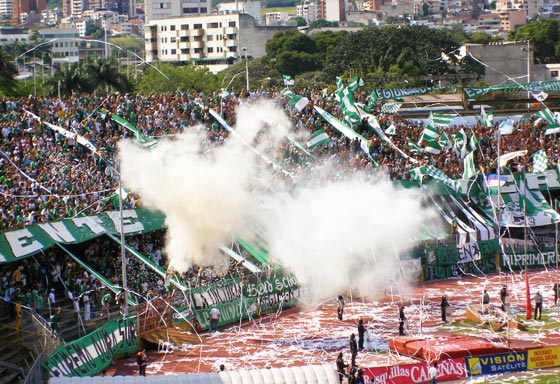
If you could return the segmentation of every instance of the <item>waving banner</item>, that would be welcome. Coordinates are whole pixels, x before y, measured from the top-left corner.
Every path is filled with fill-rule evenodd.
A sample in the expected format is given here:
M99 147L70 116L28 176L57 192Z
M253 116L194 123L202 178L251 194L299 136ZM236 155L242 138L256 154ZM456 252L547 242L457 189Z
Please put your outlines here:
M37 224L13 231L0 233L0 263L11 262L24 258L45 250L57 243L72 244L87 241L107 233L120 234L121 226L120 215L118 211L111 211L95 216L75 217L54 222ZM123 210L122 230L126 234L139 234L164 228L164 214L143 209Z
M500 91L511 92L525 91L538 92L544 91L548 93L560 93L560 81L555 80L553 81L542 81L519 84L510 84L498 85L487 87L466 87L462 89L468 99L477 99L489 93Z

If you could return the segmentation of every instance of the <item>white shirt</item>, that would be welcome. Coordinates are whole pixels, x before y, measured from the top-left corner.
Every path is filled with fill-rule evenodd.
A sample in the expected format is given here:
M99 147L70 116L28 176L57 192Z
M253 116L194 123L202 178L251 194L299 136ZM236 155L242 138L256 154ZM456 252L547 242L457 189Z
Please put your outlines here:
M428 371L429 378L432 379L437 378L437 368L433 366L431 366Z
M220 312L219 311L215 306L210 312L211 319L218 320Z

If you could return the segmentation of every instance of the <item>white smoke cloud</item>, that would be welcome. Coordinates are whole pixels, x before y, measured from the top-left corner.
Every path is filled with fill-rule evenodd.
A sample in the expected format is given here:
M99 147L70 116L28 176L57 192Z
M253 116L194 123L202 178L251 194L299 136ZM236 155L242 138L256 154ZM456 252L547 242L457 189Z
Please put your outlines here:
M392 280L397 284L406 283L406 278L399 282L399 274L403 273L397 255L409 250L414 246L414 241L423 223L435 217L434 211L422 208L419 190L398 189L389 181L380 180L374 181L356 177L351 180L332 182L310 187L302 187L280 198L270 197L260 223L265 228L270 249L269 256L287 267L311 293L311 301L333 297L350 289L361 295L373 294L387 288Z
M260 172L259 166L266 166L265 162L256 160L257 154L246 145L255 146L253 142L257 139L259 148L274 148L289 123L284 113L273 107L271 102L260 102L250 108L245 106L239 108L237 135L230 135L224 145L212 146L205 137L203 127L196 127L172 139L162 139L155 148L147 150L130 141L119 142L119 155L121 163L121 172L124 185L140 193L142 206L162 211L166 215L167 236L165 250L170 262L170 268L180 272L185 271L193 264L204 266L224 263L217 247L230 244L234 236L249 235L252 198L256 177ZM279 122L273 126L264 123L268 120Z
M298 183L288 192L274 192L285 188L274 181L269 165L259 159L254 150L271 157L291 123L285 113L268 101L237 107L236 135L231 135L223 145L213 146L208 143L203 128L193 129L170 140L161 140L155 148L146 150L127 140L119 145L122 177L124 185L140 193L143 206L160 210L165 214L167 227L166 252L171 268L180 272L187 270L192 265L224 265L225 258L217 249L222 245L229 245L234 237L253 238L256 222L262 228L270 249L269 257L287 267L311 292L316 300L327 298L352 288L365 295L386 287L401 271L396 255L410 249L422 223L435 216L433 211L422 208L420 191L396 189L388 180L375 180L358 177L343 181L308 184L303 183L317 175L343 174L344 170L331 166L313 168L314 176L298 173Z

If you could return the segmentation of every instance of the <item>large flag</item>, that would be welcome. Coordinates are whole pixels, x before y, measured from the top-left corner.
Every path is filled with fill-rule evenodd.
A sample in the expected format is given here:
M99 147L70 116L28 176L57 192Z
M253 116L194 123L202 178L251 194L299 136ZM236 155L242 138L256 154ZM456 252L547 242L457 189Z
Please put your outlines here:
M478 140L474 132L472 132L469 141L469 146L471 150L472 151L476 151L478 148Z
M513 132L514 124L513 120L509 119L505 119L507 120L502 121L499 126L499 132L501 135L505 135L510 134Z
M493 112L493 108L488 108L487 112L485 109L481 104L481 111L482 121L484 126L489 128L493 127L493 119L494 117Z
M537 94L536 93L532 93L533 99L534 97L537 101L541 102L545 101L548 96L548 93L542 91Z
M283 82L285 86L291 86L295 84L295 82L293 78L291 76L287 75L282 75L283 79Z
M523 151L518 151L504 154L499 157L499 167L504 167L507 165L508 161L512 159L520 156L524 156L527 154L527 150L521 150Z
M427 141L427 143L424 149L425 152L433 154L440 154L442 150L442 148L438 141L436 140L432 140L434 141Z
M452 114L448 114L430 113L429 122L430 125L439 125L448 126L451 122L456 116L457 115Z
M554 125L558 125L558 122L555 115L552 111L546 107L542 110L537 112L536 115L539 119L543 119L547 121L549 125L550 124Z
M307 146L308 148L312 148L331 142L330 138L324 130L320 129L319 129L312 134L309 141L307 142Z
M353 93L354 93L360 88L364 86L364 80L357 76L354 76L353 80L349 83L347 88Z
M476 175L476 171L474 161L474 152L472 151L467 154L463 160L464 164L463 179L469 179Z
M421 153L423 152L423 148L418 145L412 140L409 138L407 138L407 142L409 151L412 153L414 152Z
M397 113L400 108L403 105L399 103L385 103L381 108L381 113L389 114L393 114Z
M422 185L423 179L427 174L427 168L426 166L422 166L410 170L408 171L411 176L412 180L417 181Z
M447 186L451 188L452 190L456 191L460 188L458 181L450 178L444 174L444 172L437 168L431 165L426 166L426 171L428 175L437 180L442 182Z
M363 86L363 81L360 82L359 78L355 77L353 81L351 82L352 88L348 87L344 88L342 80L338 76L336 79L337 90L337 94L343 113L344 117L344 121L348 123L351 127L360 125L361 123L360 113L355 105L353 96L355 91L362 83Z
M489 188L496 188L500 186L503 186L507 181L507 176L499 176L499 178L497 174L489 174L487 178L487 184Z
M282 95L287 97L289 98L288 103L288 104L296 109L301 112L304 108L308 105L309 101L306 97L303 97L296 94L288 88L285 88L281 93Z
M455 152L462 158L464 158L466 154L467 135L466 134L463 128L457 133L458 134L453 135L454 147Z
M441 146L443 151L447 151L448 149L452 147L452 143L448 136L445 132L442 132L442 133L438 140L438 144Z
M396 133L396 127L392 121L390 125L384 132L388 135L395 135Z
M537 173L544 172L547 170L547 156L545 151L544 150L540 150L535 153L534 153L532 157L533 159L533 173Z
M426 125L421 134L421 139L423 139L427 141L431 141L438 140L440 136L440 133L438 129L433 126L429 124L427 125Z

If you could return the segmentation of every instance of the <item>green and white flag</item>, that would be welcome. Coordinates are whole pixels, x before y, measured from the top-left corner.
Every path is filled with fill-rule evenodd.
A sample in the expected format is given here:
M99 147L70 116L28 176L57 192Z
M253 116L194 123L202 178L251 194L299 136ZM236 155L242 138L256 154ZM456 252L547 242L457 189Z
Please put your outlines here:
M412 140L409 138L407 138L407 142L409 151L412 153L417 152L417 153L421 153L423 152L423 148L421 147Z
M464 164L463 179L469 179L475 176L476 175L476 171L474 161L474 152L472 151L467 154L463 160Z
M459 187L459 184L457 180L454 180L445 175L442 171L435 167L431 165L430 165L426 167L426 171L429 176L437 180L442 182L447 186L451 188L452 190L457 191Z
M350 87L344 88L342 80L338 77L336 78L337 90L337 94L342 110L344 118L343 120L348 123L352 127L357 126L361 124L361 119L360 114L354 103L353 95L354 91ZM355 78L354 88L359 85L359 81Z
M537 101L541 102L545 101L548 96L548 93L542 91L537 94L538 93L532 93L533 99L534 97Z
M364 86L364 80L357 76L354 76L353 80L348 84L348 90L354 93L360 88Z
M398 111L402 105L403 104L395 103L385 103L381 108L381 113L390 114L394 114L398 112Z
M469 146L471 151L476 151L478 148L478 140L474 132L472 132L469 141Z
M433 154L440 154L442 150L442 148L436 139L432 141L427 141L427 143L424 149L425 152Z
M466 154L466 149L467 137L463 129L461 129L457 134L453 135L454 147L456 154L462 158L464 158Z
M320 129L319 129L312 134L309 141L307 143L307 147L311 149L312 148L331 142L330 138L324 130Z
M421 138L420 142L423 139L427 141L431 141L438 140L440 136L440 133L438 129L433 126L429 124L428 124L423 130L421 134Z
M293 78L291 76L287 75L282 75L283 79L283 82L285 86L291 86L295 84L295 82Z
M558 125L555 114L549 109L546 107L542 110L537 112L536 114L537 118L542 119L543 119L549 123L549 124Z
M384 131L387 135L395 135L396 133L396 126L391 122L390 126Z
M451 122L456 116L457 115L452 114L448 114L430 113L429 120L429 124L431 125L438 126L436 125L448 126Z
M489 108L487 112L484 107L481 104L481 111L482 121L484 126L489 128L493 127L493 119L494 117L493 112L493 108Z
M438 143L442 148L445 151L452 147L452 143L448 136L445 132L442 132L442 133L438 141Z
M288 88L285 88L281 93L282 95L287 97L289 98L288 103L288 104L296 109L301 112L304 108L308 105L309 101L306 97L300 96L296 94Z
M548 161L546 153L544 150L540 150L535 153L534 153L532 157L533 159L533 173L537 173L544 172L548 169L547 164Z
M427 168L426 166L422 166L410 170L407 172L411 175L411 179L414 181L418 181L420 185L421 183L422 185L423 179L427 174Z

